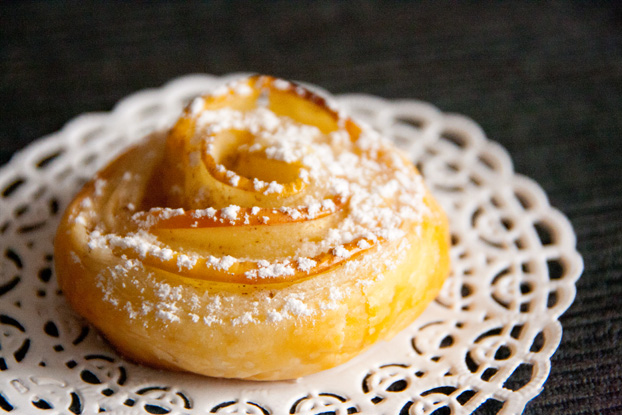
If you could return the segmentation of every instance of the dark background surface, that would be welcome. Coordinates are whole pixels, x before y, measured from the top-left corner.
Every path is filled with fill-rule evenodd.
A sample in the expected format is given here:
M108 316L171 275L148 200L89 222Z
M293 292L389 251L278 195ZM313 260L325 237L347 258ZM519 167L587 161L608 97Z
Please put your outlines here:
M261 72L317 84L334 93L363 92L390 98L415 98L430 102L444 111L465 114L480 124L490 138L508 148L517 172L533 178L546 190L552 205L566 214L574 226L585 267L573 306L561 317L564 335L542 394L527 405L525 414L622 414L622 110L622 9L613 2L523 2L465 3L450 6L438 3L384 3L354 2L157 3L153 5L133 3L70 4L61 6L57 3L0 4L0 164L6 163L13 153L32 141L61 128L64 123L82 112L110 110L119 99L140 89L159 86L174 77L199 72L218 74L241 71Z

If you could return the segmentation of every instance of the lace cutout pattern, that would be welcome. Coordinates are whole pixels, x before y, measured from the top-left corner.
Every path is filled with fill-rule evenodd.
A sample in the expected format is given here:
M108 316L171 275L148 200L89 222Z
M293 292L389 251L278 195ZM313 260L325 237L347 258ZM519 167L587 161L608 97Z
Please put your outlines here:
M487 139L477 124L461 116L445 114L427 103L412 101L388 101L369 96L347 95L334 98L355 116L390 137L410 155L450 217L452 233L452 273L437 299L413 325L388 342L383 342L345 365L291 382L260 383L206 378L189 374L169 373L138 366L119 357L88 324L70 310L58 289L53 270L53 237L61 213L82 184L124 147L150 132L170 126L188 100L239 75L223 77L196 75L179 78L159 89L142 91L123 100L109 113L84 114L67 124L61 131L34 142L0 169L0 410L11 413L61 413L88 414L106 411L118 414L353 414L357 413L432 414L468 414L483 406L492 413L516 414L540 391L550 370L550 359L562 336L558 318L574 300L575 282L582 270L582 261L575 248L575 234L566 218L550 206L539 185L513 172L511 160L503 148Z

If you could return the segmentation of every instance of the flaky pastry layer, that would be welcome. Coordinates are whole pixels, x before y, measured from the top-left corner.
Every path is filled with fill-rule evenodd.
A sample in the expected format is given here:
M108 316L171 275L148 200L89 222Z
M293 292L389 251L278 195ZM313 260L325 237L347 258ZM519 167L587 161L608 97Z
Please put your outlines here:
M296 378L344 363L381 339L388 339L411 323L437 294L449 271L448 225L445 215L425 187L418 172L390 143L373 131L342 114L327 100L291 82L264 76L257 76L235 82L191 103L171 131L149 135L98 173L73 200L61 221L55 244L55 263L60 286L71 305L88 320L125 356L148 365L221 377L268 380Z

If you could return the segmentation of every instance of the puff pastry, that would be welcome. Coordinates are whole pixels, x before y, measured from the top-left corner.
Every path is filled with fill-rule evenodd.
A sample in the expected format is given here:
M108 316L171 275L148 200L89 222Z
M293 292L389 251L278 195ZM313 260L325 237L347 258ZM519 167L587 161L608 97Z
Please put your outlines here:
M106 166L83 188L66 210L55 240L56 271L62 291L73 308L92 323L119 352L132 360L156 367L194 372L210 376L263 380L290 379L327 369L349 360L380 339L388 339L411 323L437 294L449 271L447 219L413 165L384 138L343 114L326 99L292 82L265 76L255 76L232 83L191 102L171 130L150 135Z

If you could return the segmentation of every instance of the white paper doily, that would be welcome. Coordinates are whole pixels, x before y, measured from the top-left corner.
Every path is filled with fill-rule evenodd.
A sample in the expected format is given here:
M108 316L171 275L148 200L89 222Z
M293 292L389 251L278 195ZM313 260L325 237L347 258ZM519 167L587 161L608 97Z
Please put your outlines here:
M510 159L502 147L487 140L478 125L464 117L444 114L429 104L415 101L388 101L369 96L351 95L336 97L352 114L392 138L410 154L451 219L453 272L438 298L414 324L391 341L377 345L363 355L337 368L290 382L242 382L152 370L122 360L87 324L70 310L58 289L53 270L53 237L62 211L85 180L123 148L153 130L168 127L178 116L184 103L234 77L194 75L177 79L159 89L141 91L121 101L110 113L85 114L68 123L63 129L28 146L0 170L0 409L10 413L83 414L110 412L117 414L412 414L521 413L527 401L538 395L550 370L550 358L562 338L558 318L574 300L575 282L582 270L582 260L576 251L574 231L565 217L549 206L546 196L535 182L514 174Z

